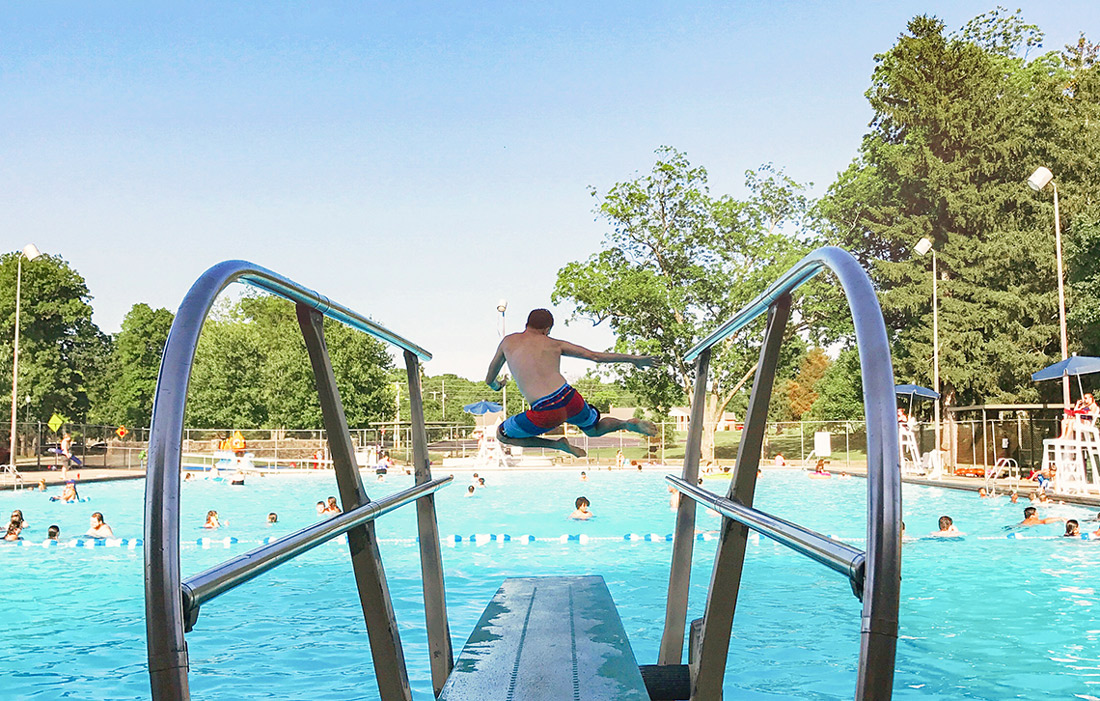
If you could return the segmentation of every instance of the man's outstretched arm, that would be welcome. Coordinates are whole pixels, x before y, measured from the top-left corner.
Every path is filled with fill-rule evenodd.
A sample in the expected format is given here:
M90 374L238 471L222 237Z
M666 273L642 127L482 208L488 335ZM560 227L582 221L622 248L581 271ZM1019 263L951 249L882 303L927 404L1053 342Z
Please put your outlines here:
M498 382L497 378L505 362L505 356L503 350L503 341L498 347L488 369L485 381L488 386L495 391L499 391L503 385L503 382Z
M584 347L564 341L558 341L562 355L584 359L599 363L631 363L638 368L653 367L657 361L651 356L636 355L619 353L613 353L593 351Z

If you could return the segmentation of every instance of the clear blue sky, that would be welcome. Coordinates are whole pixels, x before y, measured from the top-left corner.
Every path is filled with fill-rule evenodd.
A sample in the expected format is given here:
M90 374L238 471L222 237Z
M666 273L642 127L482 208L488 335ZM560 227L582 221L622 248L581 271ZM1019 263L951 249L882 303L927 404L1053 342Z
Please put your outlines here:
M770 161L821 192L853 156L870 116L864 97L876 53L889 49L915 13L936 14L953 29L994 6L987 2L551 3L60 3L7 3L0 15L0 226L4 251L31 243L64 257L88 279L100 328L113 333L135 301L175 310L192 280L216 261L240 257L267 266L362 311L434 352L428 372L481 376L497 341L497 299L509 299L509 330L518 329L529 308L547 305L559 267L597 251L605 229L593 216L589 185L601 190L649 168L658 145L673 145L710 171L712 192L740 194L744 171ZM1100 2L1012 2L1046 32L1045 50L1100 32ZM577 323L556 333L600 349L612 343L608 331Z

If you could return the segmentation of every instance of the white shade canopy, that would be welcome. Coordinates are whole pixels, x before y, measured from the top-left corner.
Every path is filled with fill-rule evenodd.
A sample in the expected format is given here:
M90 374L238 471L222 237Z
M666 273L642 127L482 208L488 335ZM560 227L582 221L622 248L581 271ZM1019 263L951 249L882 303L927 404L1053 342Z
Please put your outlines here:
M24 256L29 260L33 260L42 255L38 248L32 243L29 243L24 247L23 252Z
M1053 173L1047 168L1040 165L1027 180L1028 185L1035 191L1040 191L1053 180Z
M927 254L929 250L931 250L933 245L931 241L927 238L922 238L916 245L914 249L917 254L921 256Z

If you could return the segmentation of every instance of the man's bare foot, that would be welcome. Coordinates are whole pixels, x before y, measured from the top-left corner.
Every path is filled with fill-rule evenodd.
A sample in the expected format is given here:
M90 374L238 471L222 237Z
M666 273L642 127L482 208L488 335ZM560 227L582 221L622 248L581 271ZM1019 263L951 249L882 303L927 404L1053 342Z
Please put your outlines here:
M640 419L632 419L624 422L624 427L629 431L648 436L652 436L656 435L657 429L655 424L651 421Z
M586 451L579 447L570 444L567 439L562 438L555 441L559 449L572 455L575 457L581 458L586 457Z

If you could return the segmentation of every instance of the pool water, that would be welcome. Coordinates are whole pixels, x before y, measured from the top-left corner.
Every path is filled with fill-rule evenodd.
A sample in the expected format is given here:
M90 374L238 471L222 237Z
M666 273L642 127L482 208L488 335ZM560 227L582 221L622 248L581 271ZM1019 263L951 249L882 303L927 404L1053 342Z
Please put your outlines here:
M933 532L939 515L950 514L966 537L954 541L914 537L905 543L895 699L1100 698L1100 623L1096 615L1100 541L1060 538L1061 524L1034 527L1018 538L1008 538L1004 527L1020 520L1025 504L1011 505L1006 498L981 500L971 493L905 485L905 517L910 537ZM437 494L451 631L456 655L503 578L513 575L601 574L609 585L640 664L655 663L663 620L671 542L624 538L624 534L671 534L674 518L661 475L590 470L587 483L574 472L483 473L489 486L467 499L468 473ZM259 699L377 699L367 639L345 544L327 544L205 605L188 640L194 698ZM147 698L141 549L2 546L0 552L1 699ZM728 699L844 699L853 696L858 651L860 606L844 578L763 538L751 540L725 679ZM244 488L204 479L183 484L182 566L186 576L316 520L315 502L336 493L334 477L327 474L254 478ZM757 490L756 506L860 546L864 543L865 483L861 478L812 480L797 471L765 471ZM382 553L415 696L431 700L414 512L410 505L377 522ZM47 501L57 491L0 493L0 509L21 508L30 526L27 539L41 542L50 523L61 525L63 541L87 530L90 512L100 510L119 538L141 538L144 483L132 481L83 485L84 504L64 505ZM716 542L696 542L689 619L701 616ZM372 497L412 485L411 477L391 475L387 483L365 482ZM1082 519L1083 531L1097 511L1061 505L1041 513ZM579 494L589 497L595 518L583 523L567 519ZM535 535L535 542L468 542L470 534ZM212 533L201 528L208 510L216 509L227 526ZM719 518L699 511L699 527L716 529ZM202 538L237 538L236 544L196 544ZM707 479L706 487L724 493L729 480ZM280 517L273 528L264 523L272 510ZM559 541L561 535L585 535L585 540Z

